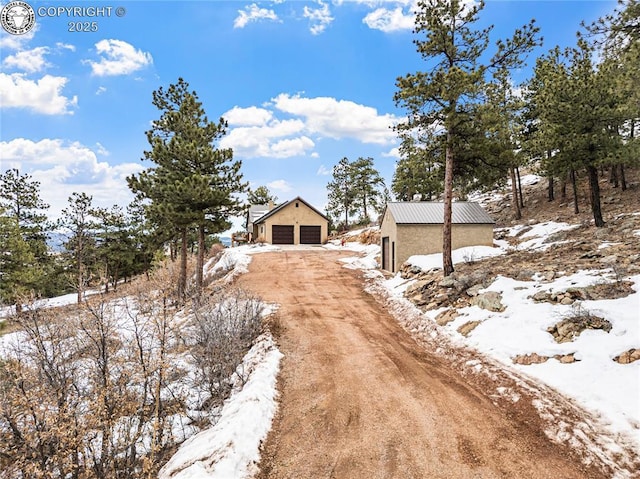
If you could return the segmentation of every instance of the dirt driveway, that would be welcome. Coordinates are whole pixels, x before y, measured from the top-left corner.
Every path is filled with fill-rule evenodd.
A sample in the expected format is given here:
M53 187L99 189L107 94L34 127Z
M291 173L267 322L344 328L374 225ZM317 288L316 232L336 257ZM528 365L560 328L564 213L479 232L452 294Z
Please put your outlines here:
M291 251L254 255L248 274L239 281L267 301L279 303L282 328L279 341L284 357L279 380L280 408L262 453L261 478L321 479L428 478L493 478L578 479L607 477L594 469L586 469L564 449L550 443L542 431L537 414L524 418L498 408L480 391L467 383L446 363L417 344L373 296L363 292L361 273L343 268L338 260L340 252L321 251Z

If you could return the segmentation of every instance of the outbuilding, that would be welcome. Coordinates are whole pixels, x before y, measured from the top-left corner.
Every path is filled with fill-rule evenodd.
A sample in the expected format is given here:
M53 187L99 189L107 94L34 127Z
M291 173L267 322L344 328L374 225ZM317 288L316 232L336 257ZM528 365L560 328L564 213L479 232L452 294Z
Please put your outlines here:
M255 241L281 245L286 244L296 245L301 244L325 244L328 237L328 218L299 196L272 209L253 221L252 232Z
M444 202L391 202L386 205L381 221L381 243L382 269L392 272L398 271L400 267L411 255L424 255L442 252L442 237L444 214ZM452 207L452 249L477 245L493 246L493 231L494 221L478 203L470 202L453 202Z

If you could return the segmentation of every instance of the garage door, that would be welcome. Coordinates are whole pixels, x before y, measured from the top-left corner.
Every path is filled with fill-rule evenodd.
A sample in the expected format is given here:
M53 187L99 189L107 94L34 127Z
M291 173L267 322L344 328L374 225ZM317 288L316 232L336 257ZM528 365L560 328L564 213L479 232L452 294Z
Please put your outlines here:
M321 244L321 226L300 226L300 244Z
M294 225L272 225L272 244L294 244Z

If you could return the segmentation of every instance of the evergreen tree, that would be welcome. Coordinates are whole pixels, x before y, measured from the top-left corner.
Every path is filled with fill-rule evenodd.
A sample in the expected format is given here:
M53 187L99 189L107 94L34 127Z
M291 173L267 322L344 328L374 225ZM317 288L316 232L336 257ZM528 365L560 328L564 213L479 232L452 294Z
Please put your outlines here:
M17 250L13 251L9 249L4 250L15 256L11 259L6 257L0 273L4 277L3 282L10 281L16 291L11 293L9 283L5 283L2 287L4 301L11 301L26 294L40 294L45 290L46 270L52 268L52 263L50 259L46 242L49 228L44 211L50 206L42 201L39 194L40 183L33 180L29 174L22 174L16 169L10 169L0 176L0 217L4 218L3 223L4 234L8 249L11 244Z
M371 222L369 214L372 208L377 213L380 209L380 204L382 196L381 188L384 188L384 182L378 171L374 167L372 158L368 157L366 158L360 157L351 164L351 186L353 190L355 208L362 210L362 222Z
M68 232L68 239L63 245L72 267L75 277L73 282L77 292L77 303L82 302L85 289L90 280L95 264L95 247L96 239L95 235L96 225L95 219L92 215L92 197L84 193L74 193L68 199L68 207L62 210L62 216L57 225Z
M356 198L355 191L352 184L353 178L352 165L345 156L333 167L333 179L327 184L328 194L328 201L327 211L339 218L344 213L344 230L348 229L349 221L349 216L355 214Z
M135 246L131 232L131 226L121 207L114 205L111 209L101 208L95 208L90 214L98 220L98 226L96 232L96 254L100 264L105 285L105 291L109 292L109 283L116 291L118 282L123 276L132 271L136 255Z
M472 105L478 102L478 97L483 91L486 74L497 67L510 68L518 67L522 62L521 57L537 44L537 29L532 22L516 31L512 39L498 42L495 54L482 64L489 42L490 28L474 30L473 26L484 3L471 5L457 0L423 0L418 3L415 32L419 36L415 41L418 51L431 67L430 71L407 75L397 79L398 91L394 98L395 102L409 111L407 121L397 126L400 132L420 130L425 134L432 134L443 138L444 148L444 167L443 271L446 277L454 271L451 255L451 206L453 197L454 167L456 160L456 149L464 146L461 140L465 135L462 131L474 118Z
M29 244L23 237L20 228L16 219L7 215L0 214L0 255L0 300L5 304L15 305L17 315L22 312L22 303L27 300L37 289L42 279L43 269L34 254L33 250Z
M404 135L400 148L401 157L396 165L392 182L392 190L396 198L400 201L413 201L417 196L422 201L430 201L442 192L443 176L444 169L437 160L439 154L429 146L438 147L432 143L428 145L426 137L419 143L417 139L410 135Z
M187 260L189 227L196 226L198 231L198 244L197 289L201 287L206 233L222 232L229 224L226 218L241 211L241 205L235 194L243 192L247 186L241 182L240 161L233 161L232 149L216 149L214 143L226 133L227 124L222 118L216 123L209 121L195 91L190 92L188 83L180 78L177 84L172 84L166 91L161 87L153 93L153 104L162 112L159 119L153 121L152 128L146 134L152 149L145 151L145 159L153 161L156 166L128 178L129 186L133 191L149 201L146 206L148 216L157 224L170 225L180 238L180 272L177 291L178 298L182 301L186 298L187 280Z
M248 196L247 201L249 205L266 205L270 203L270 202L275 203L277 202L278 198L270 192L267 186L259 186L254 190L248 189Z

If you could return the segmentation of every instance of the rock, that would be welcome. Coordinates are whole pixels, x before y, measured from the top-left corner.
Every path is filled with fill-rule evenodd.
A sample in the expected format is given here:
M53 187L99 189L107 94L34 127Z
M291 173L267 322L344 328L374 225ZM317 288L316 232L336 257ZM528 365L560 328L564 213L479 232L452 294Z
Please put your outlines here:
M450 308L438 314L435 319L436 323L441 326L444 326L455 319L460 314L454 309Z
M573 316L567 318L546 330L553 335L555 340L559 343L570 342L582 332L586 329L603 329L606 333L610 331L612 326L610 322L602 318L586 313L578 313Z
M417 293L421 293L428 289L434 282L434 280L418 280L406 290L405 295L406 297L412 296Z
M458 332L462 335L466 337L470 334L472 330L476 328L481 322L482 321L471 321L464 324L457 329Z
M615 255L610 255L599 259L598 261L601 263L606 264L614 264L618 263L618 257Z
M505 306L501 304L502 297L500 293L490 291L478 295L472 298L471 304L490 311L497 312L501 312L505 310Z
M466 294L471 297L474 297L478 295L480 290L483 289L483 285L481 284L477 284L466 290Z
M448 287L446 288L454 287L456 281L453 277L449 276L447 277L446 277L441 281L439 282L439 286L442 287Z
M543 291L539 291L534 294L531 298L535 301L537 302L541 302L548 301L550 298L549 294Z
M574 356L575 353L569 353L571 354L563 355L558 355L554 357L561 363L564 364L568 364L576 362L576 360Z
M544 274L544 279L547 281L552 281L555 277L555 272L553 271L545 271Z
M524 270L519 270L517 274L515 279L516 279L520 281L530 281L534 274L534 272L530 270L526 269L522 269Z
M518 355L511 360L516 364L527 365L534 364L538 364L546 362L549 358L546 356L542 356L535 353L532 353L524 355Z
M560 302L560 304L564 305L568 305L573 304L574 300L570 297L564 296Z
M621 364L627 364L631 363L640 359L640 348L633 348L624 352L614 359L616 361Z

